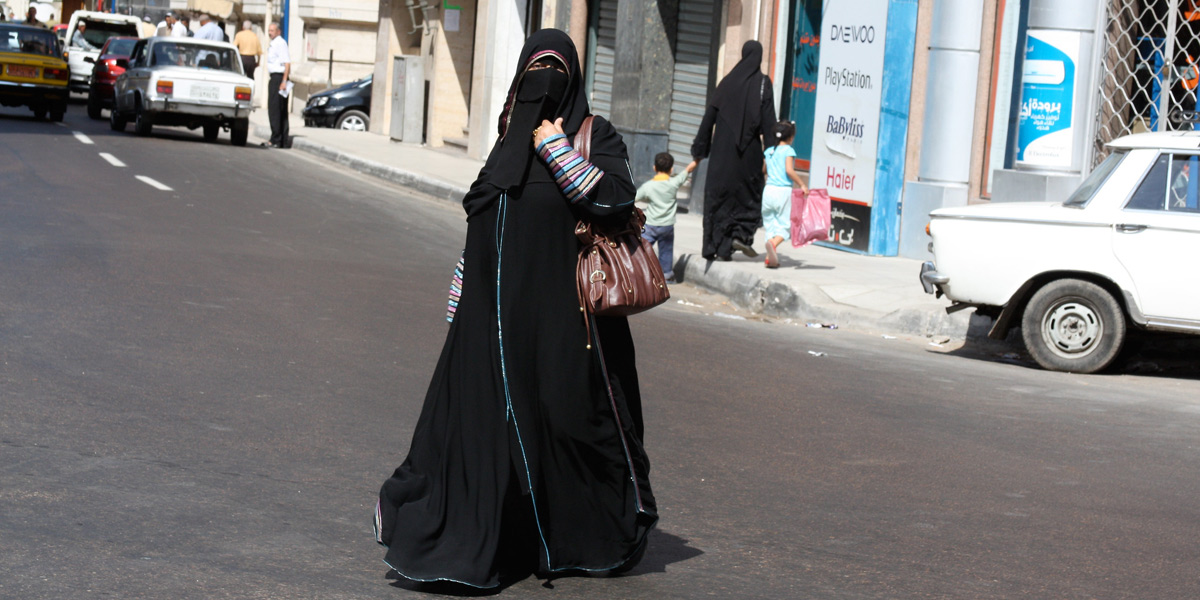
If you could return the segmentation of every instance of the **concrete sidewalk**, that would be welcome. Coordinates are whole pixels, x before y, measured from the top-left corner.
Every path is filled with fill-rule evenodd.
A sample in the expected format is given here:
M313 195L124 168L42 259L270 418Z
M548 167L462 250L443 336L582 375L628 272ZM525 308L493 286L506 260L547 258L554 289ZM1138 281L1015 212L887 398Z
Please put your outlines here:
M787 243L781 246L781 268L766 270L762 260L764 233L760 230L755 239L760 255L755 260L737 254L732 262L708 262L700 257L702 222L699 214L680 214L677 219L675 246L676 272L685 282L723 294L749 311L870 332L963 339L967 334L970 310L947 315L948 301L924 293L918 279L920 261L891 257L871 257L814 245L794 249ZM290 125L294 150L309 152L355 170L447 201L460 202L483 163L456 151L392 142L388 137L375 134L305 127L301 118L294 114ZM255 111L252 116L252 133L265 141L270 133L265 111Z

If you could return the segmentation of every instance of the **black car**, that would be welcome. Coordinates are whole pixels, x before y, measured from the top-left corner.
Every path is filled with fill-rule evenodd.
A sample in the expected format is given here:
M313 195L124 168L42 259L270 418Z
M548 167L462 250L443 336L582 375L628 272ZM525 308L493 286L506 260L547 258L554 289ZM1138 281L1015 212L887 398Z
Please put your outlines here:
M346 130L365 131L369 128L369 120L372 86L372 75L368 77L322 91L311 96L302 112L306 126L333 127Z

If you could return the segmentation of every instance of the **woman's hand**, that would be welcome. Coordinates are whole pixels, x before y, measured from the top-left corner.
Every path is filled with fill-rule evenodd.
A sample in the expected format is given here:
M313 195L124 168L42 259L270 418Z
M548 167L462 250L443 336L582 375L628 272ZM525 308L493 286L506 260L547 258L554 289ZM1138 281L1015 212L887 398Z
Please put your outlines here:
M543 120L540 125L533 131L533 146L535 150L539 147L544 140L552 136L565 133L562 127L563 122L563 118L559 117L552 123L547 120Z

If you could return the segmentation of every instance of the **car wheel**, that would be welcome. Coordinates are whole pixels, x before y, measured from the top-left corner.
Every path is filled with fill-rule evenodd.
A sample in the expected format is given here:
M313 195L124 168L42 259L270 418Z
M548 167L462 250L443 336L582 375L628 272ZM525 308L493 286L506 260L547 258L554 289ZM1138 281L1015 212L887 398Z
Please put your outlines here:
M45 108L34 108L33 111L35 119L40 120L45 119L47 112Z
M102 108L99 101L94 92L89 93L87 104L87 113L88 117L94 120L100 120L102 117Z
M1022 334L1027 350L1037 363L1049 370L1083 373L1093 373L1104 369L1118 356L1126 336L1126 320L1121 307L1112 294L1094 283L1076 279L1062 279L1048 283L1033 295L1025 309L1022 319Z
M206 142L214 142L217 138L221 127L217 124L203 125L203 137Z
M231 127L231 143L236 146L245 146L247 142L249 127L249 123L248 119L239 119L234 121Z
M369 127L369 117L361 111L355 110L348 110L338 117L335 127L338 129L354 131L366 131Z
M127 121L119 112L115 103L110 110L110 127L113 131L124 132Z
M149 136L152 131L153 123L152 116L149 111L143 109L140 101L135 104L135 120L134 125L136 134L140 136Z

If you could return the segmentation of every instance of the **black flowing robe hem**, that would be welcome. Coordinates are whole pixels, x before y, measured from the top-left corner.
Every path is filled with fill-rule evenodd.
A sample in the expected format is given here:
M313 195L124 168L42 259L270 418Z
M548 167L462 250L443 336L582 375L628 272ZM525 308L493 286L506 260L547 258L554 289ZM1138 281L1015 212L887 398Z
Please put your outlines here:
M463 200L468 216L462 295L415 428L408 458L383 485L377 507L377 541L389 549L384 563L412 581L447 581L484 589L500 585L510 565L514 573L618 570L639 553L658 517L648 477L650 465L642 445L641 403L632 338L625 317L595 318L591 351L574 284L578 244L573 231L578 217L613 218L628 214L634 194L623 141L611 125L599 118L594 121L591 160L605 174L583 201L570 206L540 160L526 184L510 193L492 187L482 175ZM514 510L509 503L516 489L524 511Z
M714 104L708 106L693 144L692 153L697 160L709 158L709 165L705 185L703 213L702 257L728 257L733 253L732 242L735 238L751 245L761 222L761 200L765 184L764 165L764 149L759 137L776 123L772 83L764 74L759 85L751 85L752 93L762 92L758 107L760 124L756 127L751 141L743 147L738 146L743 133L730 127L730 119L721 118L721 109Z

